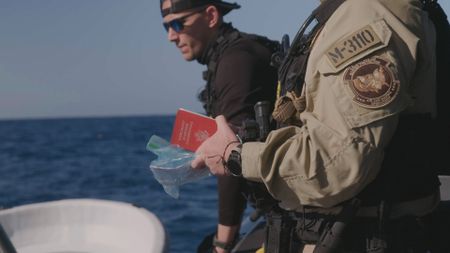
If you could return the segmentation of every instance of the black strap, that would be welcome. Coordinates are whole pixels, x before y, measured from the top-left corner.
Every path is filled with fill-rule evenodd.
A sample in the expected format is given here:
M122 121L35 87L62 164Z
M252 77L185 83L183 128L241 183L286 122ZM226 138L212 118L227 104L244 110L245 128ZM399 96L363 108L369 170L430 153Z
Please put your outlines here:
M345 0L328 0L318 6L306 20L298 31L288 52L279 70L279 79L283 87L283 95L288 91L294 90L297 94L300 94L303 84L306 71L306 67L311 48L312 41L316 35L335 11ZM305 34L307 30L314 20L317 22L308 34ZM294 69L290 67L294 65Z
M206 113L210 116L214 114L212 105L214 100L214 90L212 86L215 76L218 64L218 61L225 49L235 41L241 37L240 33L229 25L225 25L219 36L213 43L214 43L209 49L206 53L207 54L205 58L208 58L207 66L207 70L203 72L203 79L207 82L204 92L206 92L205 97L206 98L205 105L205 109ZM230 33L229 29L232 29Z
M226 242L220 241L217 239L217 235L216 234L213 238L213 240L212 245L214 246L225 250L228 251L232 250L236 242L237 236L234 240L230 242Z

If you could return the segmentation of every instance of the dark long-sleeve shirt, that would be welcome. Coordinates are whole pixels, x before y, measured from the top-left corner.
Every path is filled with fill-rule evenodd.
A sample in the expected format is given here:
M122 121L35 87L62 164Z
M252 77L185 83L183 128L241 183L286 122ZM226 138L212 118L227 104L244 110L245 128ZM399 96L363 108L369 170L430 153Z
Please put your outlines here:
M277 73L275 68L270 65L272 50L257 41L246 36L242 36L231 43L226 48L217 60L217 66L214 79L211 84L212 94L212 116L224 115L229 122L239 127L244 119L254 118L254 106L258 101L269 100L273 106L276 94ZM219 223L223 225L237 225L241 220L242 214L245 207L246 201L243 193L247 185L244 179L230 176L218 177L219 207ZM233 31L232 27L227 27L220 32L224 33Z

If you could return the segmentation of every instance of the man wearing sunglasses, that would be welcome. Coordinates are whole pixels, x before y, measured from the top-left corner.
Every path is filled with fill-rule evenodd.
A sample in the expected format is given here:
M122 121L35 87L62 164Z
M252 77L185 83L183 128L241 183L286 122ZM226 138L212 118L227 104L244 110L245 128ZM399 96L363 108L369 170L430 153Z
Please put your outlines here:
M278 50L279 44L261 36L241 33L229 23L224 22L223 16L227 14L232 10L240 8L239 4L226 2L219 0L161 0L161 11L163 18L163 26L167 32L168 40L174 43L186 61L195 61L208 67L203 74L206 84L205 88L199 93L199 98L209 116L224 115L234 126L241 126L244 119L254 119L254 105L259 101L268 101L274 105L277 78L276 69L270 65L271 56L274 51ZM242 192L246 192L247 184L243 178L227 176L219 176L218 180L219 224L213 240L213 252L230 252L238 235L241 220L246 204L246 200Z

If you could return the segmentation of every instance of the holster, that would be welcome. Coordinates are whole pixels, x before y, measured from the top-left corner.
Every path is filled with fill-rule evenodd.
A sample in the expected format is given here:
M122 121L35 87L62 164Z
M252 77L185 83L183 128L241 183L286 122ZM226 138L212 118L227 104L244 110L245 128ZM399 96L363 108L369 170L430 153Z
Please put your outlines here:
M281 253L294 252L295 247L297 246L292 239L294 233L295 223L292 219L286 212L279 210L274 210L266 214L266 239L264 244L265 252L276 253Z

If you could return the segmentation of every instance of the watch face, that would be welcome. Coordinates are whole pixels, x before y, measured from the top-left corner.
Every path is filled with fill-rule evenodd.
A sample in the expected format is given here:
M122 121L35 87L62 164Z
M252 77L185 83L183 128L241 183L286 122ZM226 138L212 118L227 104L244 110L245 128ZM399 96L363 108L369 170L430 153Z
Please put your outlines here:
M232 150L231 153L227 162L227 168L232 176L240 176L242 175L241 160L240 154L238 151Z

